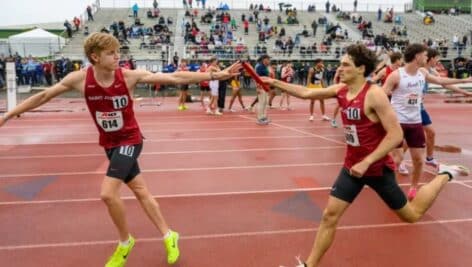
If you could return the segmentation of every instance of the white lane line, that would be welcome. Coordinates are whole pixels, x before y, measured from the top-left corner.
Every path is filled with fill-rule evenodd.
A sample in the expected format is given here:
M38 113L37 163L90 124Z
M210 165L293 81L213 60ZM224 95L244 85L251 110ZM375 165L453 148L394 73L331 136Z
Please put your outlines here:
M188 235L181 235L180 239L183 240L219 239L226 238L237 238L252 237L276 235L282 235L312 232L318 231L318 228L312 228L285 229L277 230L257 231L239 232L212 234ZM458 223L468 223L472 222L472 218L463 218L459 219L449 219L429 221L421 221L413 224L407 223L390 223L376 224L354 225L337 226L337 230L352 230L375 229L380 229L402 227L417 227L427 225L442 225ZM100 241L66 242L60 243L49 243L9 246L0 246L0 251L7 251L27 249L40 249L47 248L70 247L86 246L109 245L113 245L118 242L115 240L102 240ZM163 238L137 238L136 242L141 243L160 242Z
M191 193L173 194L153 195L153 198L161 199L174 198L191 198L206 197L229 196L249 195L264 194L286 193L305 192L309 192L326 191L331 189L331 187L308 187L304 188L289 188L285 189L263 190L234 191L224 192L202 193ZM0 202L0 206L19 205L27 205L50 204L80 203L85 202L90 202L101 201L101 198L82 198L80 199L63 199L45 200L23 201L12 201ZM136 200L135 196L125 196L120 199L127 200ZM410 183L403 183L398 186L405 187L410 186ZM364 189L371 190L367 185ZM472 180L464 180L461 182L468 182ZM427 184L423 182L419 185Z
M140 171L143 173L151 173L174 172L191 172L198 171L221 170L248 169L256 169L279 168L301 167L322 166L335 166L342 165L344 162L325 162L323 163L308 163L286 164L261 165L239 166L212 167L184 168L172 168L164 169L166 168L154 169L144 169ZM73 172L65 172L43 173L4 174L0 174L0 178L15 178L19 177L40 176L58 176L79 175L100 174L104 174L104 170L97 170L95 171Z
M465 182L467 181L461 180L463 181L455 180L454 180L451 182L459 184L467 188L472 189L472 186L464 183Z
M219 127L218 124L231 123L235 124L240 123L248 123L248 120L222 120L206 121L208 120L202 121L188 121L178 120L180 121L162 122L143 122L138 124L142 127L145 126L154 126L177 125L190 125L194 124L199 125L215 125L215 127ZM79 124L74 124L60 125L56 124L44 125L44 123L40 123L33 125L16 125L11 123L8 125L1 128L8 129L23 129L32 128L36 129L40 128L57 127L59 126L71 128L79 128L90 127L93 125L93 121L89 123ZM304 122L307 120L299 119L283 119L277 121L288 122Z
M216 129L202 129L198 128L194 129L189 128L185 129L181 128L168 129L170 128L155 130L149 130L143 129L143 134L145 135L149 133L177 133L200 132L219 132L240 130L244 131L249 130L260 130L260 127L220 127ZM48 132L44 132L24 133L10 133L6 134L4 133L0 133L0 137L4 137L37 136L41 135L50 136L55 136L78 135L93 134L97 134L97 129L91 129L91 131L74 131L62 132L52 129ZM311 127L297 127L301 129L305 128L310 129L327 129L332 128L329 126L315 126Z
M147 138L143 141L146 142L156 143L163 142L183 142L192 141L194 142L205 141L224 140L222 141L231 140L242 140L265 139L278 139L307 138L311 138L311 136L293 135L288 135L286 136L261 136L239 137L221 137L199 138L168 138L158 139L160 138L152 139ZM59 142L51 141L42 141L41 138L36 138L33 136L30 138L27 137L25 141L32 140L36 141L33 143L9 144L7 145L34 145L39 144L43 145L52 144L56 145L83 144L97 144L98 139L90 140L79 140L75 141L65 142L57 141ZM0 136L0 140L7 139Z
M269 151L287 151L310 150L322 150L341 149L346 147L344 146L311 146L307 147L291 147L269 148L263 148L241 149L213 150L194 150L182 151L144 152L140 155L160 155L183 154L189 154L212 153L223 153L246 152ZM13 159L34 159L57 158L62 158L93 157L98 156L103 157L105 153L89 153L85 154L61 154L47 155L25 156L0 156L0 160Z
M343 135L320 135L298 129L293 127L282 125L278 123L271 122L270 125L278 126L276 127L287 129L296 132L315 137L339 144L345 145L345 142L342 142L325 136L345 136ZM239 117L245 118L249 120L253 120L255 119L244 115L240 115ZM296 121L294 120L287 120L290 121ZM283 121L281 120L276 120L279 121ZM302 120L305 121L307 120Z
M43 118L42 116L43 114L31 112L27 115L32 115L27 117L24 116L16 121L21 122L39 122L37 121L46 122L54 122L67 121L65 122L74 121L87 121L85 122L91 121L91 119L88 111L83 113L87 115L83 115L79 113L74 113L83 117L83 118L78 117L76 118L66 118L68 119L60 118ZM167 118L171 120L179 119L179 120L191 118L193 122L195 118L209 118L209 115L201 115L187 114L182 116L176 115L172 115L161 113L158 115L163 117L157 117L157 120L155 114L151 114L147 111L142 111L144 112L139 111L136 116L139 121L146 120L155 120L153 121L159 120L163 118ZM270 115L273 116L282 117L303 116L307 113L294 113L274 113ZM233 114L238 116L238 113Z

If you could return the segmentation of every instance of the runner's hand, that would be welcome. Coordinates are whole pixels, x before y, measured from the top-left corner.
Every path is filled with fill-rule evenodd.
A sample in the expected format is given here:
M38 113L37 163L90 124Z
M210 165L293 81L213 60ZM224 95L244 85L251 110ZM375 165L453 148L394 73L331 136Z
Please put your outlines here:
M236 76L240 74L240 71L242 67L241 63L239 61L237 62L225 69L221 71L217 72L214 73L214 78L218 80L226 80Z
M263 82L268 85L271 86L272 86L272 84L274 81L274 79L267 77L260 77L262 81Z
M359 178L363 177L370 165L368 162L362 161L352 166L350 170L350 174L355 177Z

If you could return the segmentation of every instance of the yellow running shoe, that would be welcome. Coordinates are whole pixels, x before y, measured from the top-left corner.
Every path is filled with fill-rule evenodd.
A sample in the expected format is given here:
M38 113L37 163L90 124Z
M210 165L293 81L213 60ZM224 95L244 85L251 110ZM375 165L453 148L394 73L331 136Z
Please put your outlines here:
M178 244L179 234L176 232L169 230L170 232L170 236L163 240L166 249L167 255L167 260L168 264L174 264L178 259L180 255Z
M130 236L129 241L130 242L128 246L124 246L120 244L117 247L114 253L109 259L105 266L106 267L124 267L126 263L128 256L132 249L135 243L134 237Z

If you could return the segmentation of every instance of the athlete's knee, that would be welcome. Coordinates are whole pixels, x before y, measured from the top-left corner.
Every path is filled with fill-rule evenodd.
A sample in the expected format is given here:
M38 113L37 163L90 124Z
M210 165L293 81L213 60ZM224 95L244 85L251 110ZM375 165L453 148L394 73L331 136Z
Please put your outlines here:
M399 217L403 222L410 223L412 224L417 222L418 221L420 217L414 215L404 216L399 215Z
M433 139L434 138L436 134L434 129L430 127L426 127L428 128L425 128L425 132L427 137L431 139Z
M412 158L412 164L415 166L419 167L423 165L423 160L421 156L422 155L418 155L413 157Z
M339 220L340 216L341 213L334 209L326 208L323 212L322 219L322 223L327 226L336 226Z
M396 213L400 219L404 222L409 223L414 223L418 221L421 217L418 212L416 212L413 206L410 201L410 203L408 203L402 208L396 211Z
M138 201L145 201L151 199L152 199L152 197L150 193L145 186L139 185L140 186L136 186L130 187L130 188L136 197Z
M102 189L100 196L101 200L107 204L111 204L119 200L119 194L116 193L109 190L104 190Z

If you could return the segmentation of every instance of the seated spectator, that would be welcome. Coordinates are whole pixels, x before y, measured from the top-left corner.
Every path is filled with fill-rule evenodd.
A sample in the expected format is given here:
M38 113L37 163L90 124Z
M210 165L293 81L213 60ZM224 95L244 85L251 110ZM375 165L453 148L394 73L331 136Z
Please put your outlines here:
M277 18L277 24L283 24L283 23L282 19L280 15L278 15Z
M173 20L172 17L169 16L167 19L167 24L169 25L173 24Z
M279 34L279 37L284 37L286 34L285 28L283 27L282 27Z
M136 17L138 18L135 18L135 23L133 23L137 26L142 26L145 24L141 23L140 18Z
M303 26L303 32L302 30L301 35L305 37L309 37L309 33L307 29L306 25Z

